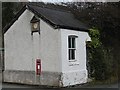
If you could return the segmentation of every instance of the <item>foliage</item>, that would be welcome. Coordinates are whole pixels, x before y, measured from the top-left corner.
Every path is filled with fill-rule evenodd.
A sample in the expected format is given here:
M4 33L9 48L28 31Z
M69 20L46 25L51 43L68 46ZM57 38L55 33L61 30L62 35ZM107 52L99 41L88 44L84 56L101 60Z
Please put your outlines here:
M95 78L97 80L105 80L111 77L112 73L113 60L113 56L109 54L111 54L111 51L108 47L108 49L103 47L102 42L100 40L100 34L99 29L98 31L95 27L94 29L90 29L89 35L90 35L92 40L93 41L89 42L89 51L88 55L89 59L90 71L90 76Z
M89 34L92 40L91 45L93 48L96 48L101 46L100 38L100 34L98 30L94 28L95 29L90 29L90 30Z
M10 21L13 17L14 16L13 9L14 5L11 3L3 3L2 6L2 20L3 18L2 22L3 20L2 24L4 28L5 24L7 24L9 21L10 23Z
M6 25L11 21L17 12L21 9L24 4L22 1L22 3L14 2L6 2L8 3L4 2L2 4L2 26L4 29L5 25Z

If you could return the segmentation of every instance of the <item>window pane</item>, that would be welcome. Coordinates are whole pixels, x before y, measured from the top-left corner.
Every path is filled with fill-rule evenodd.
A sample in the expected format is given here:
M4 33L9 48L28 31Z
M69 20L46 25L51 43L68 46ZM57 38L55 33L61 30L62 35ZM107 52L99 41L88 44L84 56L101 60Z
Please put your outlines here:
M75 38L72 38L72 48L75 48Z
M75 49L72 49L71 52L72 52L71 55L71 59L75 59Z
M68 48L71 48L71 39L72 38L68 37Z
M69 48L69 60L71 60L71 50Z
M69 52L69 60L74 60L75 58L75 49L69 49L68 54Z

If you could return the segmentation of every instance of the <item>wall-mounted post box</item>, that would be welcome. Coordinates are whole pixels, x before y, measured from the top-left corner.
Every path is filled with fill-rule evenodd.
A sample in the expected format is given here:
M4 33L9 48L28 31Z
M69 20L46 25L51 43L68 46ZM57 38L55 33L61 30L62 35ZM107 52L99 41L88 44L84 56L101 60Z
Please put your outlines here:
M41 73L41 61L42 60L38 59L36 61L36 75L40 75Z

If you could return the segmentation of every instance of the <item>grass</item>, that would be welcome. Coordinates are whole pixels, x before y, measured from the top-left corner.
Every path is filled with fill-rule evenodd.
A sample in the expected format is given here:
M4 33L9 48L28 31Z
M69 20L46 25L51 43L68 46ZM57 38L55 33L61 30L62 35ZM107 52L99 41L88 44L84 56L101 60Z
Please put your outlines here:
M113 84L117 82L118 82L118 78L114 76L112 76L112 77L106 80L98 80L92 79L91 83L90 81L89 84L90 85L104 85L102 84L106 85Z

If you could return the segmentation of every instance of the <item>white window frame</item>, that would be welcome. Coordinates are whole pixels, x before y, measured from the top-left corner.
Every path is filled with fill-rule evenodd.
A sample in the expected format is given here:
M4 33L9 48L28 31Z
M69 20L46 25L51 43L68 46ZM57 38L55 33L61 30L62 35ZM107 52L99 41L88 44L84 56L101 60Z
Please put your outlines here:
M76 44L77 44L77 38L79 37L75 35L70 35L68 36L68 60L69 60L69 62L75 62L75 61L78 61L76 60L76 51L77 51L77 45ZM74 38L74 41L73 41L73 38ZM70 42L69 42L69 39L70 39ZM71 55L74 54L74 56ZM73 42L75 42L73 43ZM74 46L74 47L73 47ZM73 51L72 50L73 50Z

